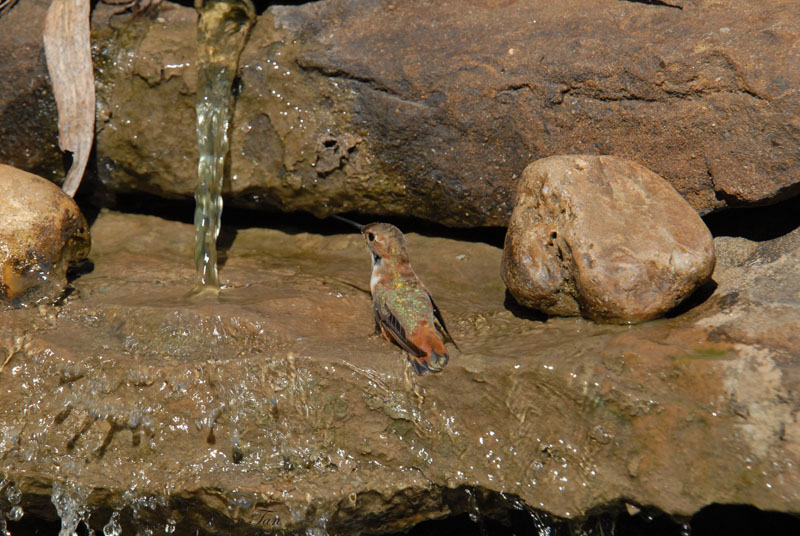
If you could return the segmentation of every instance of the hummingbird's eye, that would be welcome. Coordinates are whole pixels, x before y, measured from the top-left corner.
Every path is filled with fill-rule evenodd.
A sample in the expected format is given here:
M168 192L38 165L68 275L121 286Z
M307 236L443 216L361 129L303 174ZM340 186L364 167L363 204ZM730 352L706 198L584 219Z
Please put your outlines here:
M374 241L375 239L376 238L374 233L370 232L367 235L368 240L370 241Z

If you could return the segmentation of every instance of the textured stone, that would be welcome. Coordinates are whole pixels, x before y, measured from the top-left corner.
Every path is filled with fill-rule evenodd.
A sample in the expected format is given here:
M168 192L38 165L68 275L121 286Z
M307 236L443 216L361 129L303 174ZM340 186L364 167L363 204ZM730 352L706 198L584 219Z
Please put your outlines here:
M0 198L0 308L27 306L52 300L62 292L66 284L66 271L70 264L86 259L90 249L89 227L81 211L72 199L52 183L45 179L0 163L0 190L3 194Z
M25 0L4 11L0 19L0 84L0 162L34 173L54 181L64 179L65 168L58 142L58 118L44 53L43 36L45 14L50 4L49 0Z
M550 156L526 167L520 182L517 201L506 235L502 271L508 289L519 303L552 315L580 315L601 322L639 322L660 316L678 304L709 279L714 269L715 257L711 234L695 211L667 182L639 164L611 156Z
M231 174L225 190L227 204L323 214L346 211L413 216L459 226L506 224L513 207L513 191L526 164L556 154L613 154L638 161L665 178L702 214L728 206L770 203L798 192L800 132L800 65L794 52L800 45L800 4L794 0L763 2L748 0L680 2L680 9L653 2L574 0L568 4L544 1L387 2L375 0L328 0L268 8L254 27L241 60L241 90L232 127ZM113 191L143 191L170 197L191 197L196 179L195 103L195 11L163 1L158 17L113 17L113 31L106 22L111 8L100 2L93 13L98 96L97 149L99 178ZM49 149L56 136L6 136L28 129L25 119L53 108L25 93L16 102L29 107L1 105L0 155L38 154L41 138ZM0 78L0 99L15 93L4 89L26 77L13 73ZM0 43L4 42L7 24L28 2L21 2L0 20ZM38 36L34 18L14 20L26 36Z
M9 360L0 377L0 451L4 477L21 491L25 516L55 517L51 496L68 494L73 512L91 513L90 524L97 530L118 510L124 534L163 530L167 520L175 520L176 534L326 533L345 535L404 531L426 519L467 513L494 516L486 496L520 516L576 518L621 502L686 517L711 504L747 504L766 510L797 513L800 502L800 434L798 390L800 386L800 297L797 293L798 232L770 242L751 243L739 238L717 238L721 260L714 276L720 285L710 298L678 316L631 326L600 325L577 317L533 321L505 304L505 287L496 272L503 250L484 244L406 233L416 269L433 293L462 352L455 352L444 372L419 378L410 371L403 351L375 335L363 241L357 233L331 234L330 225L288 231L239 228L219 275L226 287L220 300L192 301L184 297L195 281L192 225L150 217L102 212L92 227L94 270L72 282L76 291L58 306L0 312L0 361Z
M345 211L413 216L453 225L505 225L513 207L513 192L524 167L535 159L556 154L613 154L634 159L666 178L701 213L732 204L764 203L794 193L800 170L796 119L800 114L800 67L791 51L800 44L798 33L787 30L800 24L800 6L795 2L692 2L681 9L631 2L580 0L567 5L549 2L380 2L376 0L330 0L295 6L274 6L261 16L240 59L242 86L232 130L231 178L227 191L229 203L309 211L320 215ZM144 190L165 195L191 196L195 172L193 96L192 82L194 14L179 15L180 7L161 10L167 24L139 24L136 40L121 43L113 58L133 53L137 62L110 62L99 89L111 114L98 139L102 179L112 188Z

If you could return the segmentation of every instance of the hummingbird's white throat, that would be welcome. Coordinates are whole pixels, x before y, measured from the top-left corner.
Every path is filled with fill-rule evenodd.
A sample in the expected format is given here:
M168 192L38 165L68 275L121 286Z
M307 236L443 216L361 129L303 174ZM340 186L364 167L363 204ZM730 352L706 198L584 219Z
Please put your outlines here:
M379 271L380 263L380 257L375 256L373 255L374 262L370 280L370 292L374 295L376 286L380 279Z

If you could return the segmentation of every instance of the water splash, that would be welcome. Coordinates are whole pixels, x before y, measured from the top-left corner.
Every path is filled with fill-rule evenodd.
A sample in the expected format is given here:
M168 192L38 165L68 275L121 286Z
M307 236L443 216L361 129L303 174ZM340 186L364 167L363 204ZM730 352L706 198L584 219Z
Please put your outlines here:
M86 505L90 490L82 488L73 482L66 482L64 483L55 481L52 488L51 500L61 520L61 528L59 532L59 536L73 536L80 522L87 518L87 509Z
M12 505L18 505L21 500L21 490L12 484L9 483L5 490L5 495L8 502Z
M0 491L5 491L4 494L9 503L13 505L11 509L3 515L3 511L0 508L0 536L11 536L11 535L7 527L6 518L15 521L22 517L22 508L18 506L19 500L21 494L16 493L14 485L9 482L7 478L3 478L0 482ZM12 501L12 497L16 496L16 502ZM19 509L19 515L17 516L15 509Z
M198 276L197 284L192 294L208 293L219 294L216 243L221 223L222 201L221 195L225 166L225 159L229 151L229 126L233 108L233 96L232 89L240 55L250 28L255 19L255 10L250 0L195 0L195 6L199 12L198 25L198 99L196 104L198 144L199 148L198 183L195 193L196 206L195 215L195 260Z
M120 515L118 511L114 511L111 516L108 522L104 526L102 530L104 536L121 536L122 532L120 521Z
M475 491L470 488L463 488L467 498L468 515L470 520L474 523L478 523L481 518L481 514L477 499L475 495Z
M310 527L305 530L305 536L329 536L329 533L327 531L327 524L328 520L326 516L323 515L318 518L316 522L314 527Z
M24 511L22 507L18 505L14 505L6 514L6 517L11 521L15 522L20 520L24 516Z

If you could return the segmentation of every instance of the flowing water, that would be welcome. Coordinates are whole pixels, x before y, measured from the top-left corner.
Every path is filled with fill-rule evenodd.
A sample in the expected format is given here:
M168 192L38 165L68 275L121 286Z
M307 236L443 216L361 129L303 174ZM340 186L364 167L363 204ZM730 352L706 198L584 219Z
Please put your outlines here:
M255 16L255 10L250 0L197 0L196 5L199 13L198 26L198 94L196 107L197 119L197 136L199 148L198 185L195 194L196 203L195 218L196 237L194 254L198 277L194 293L208 291L218 294L219 288L216 242L220 228L222 208L222 191L225 172L225 161L229 151L229 133L234 101L233 86L237 71L239 57Z

